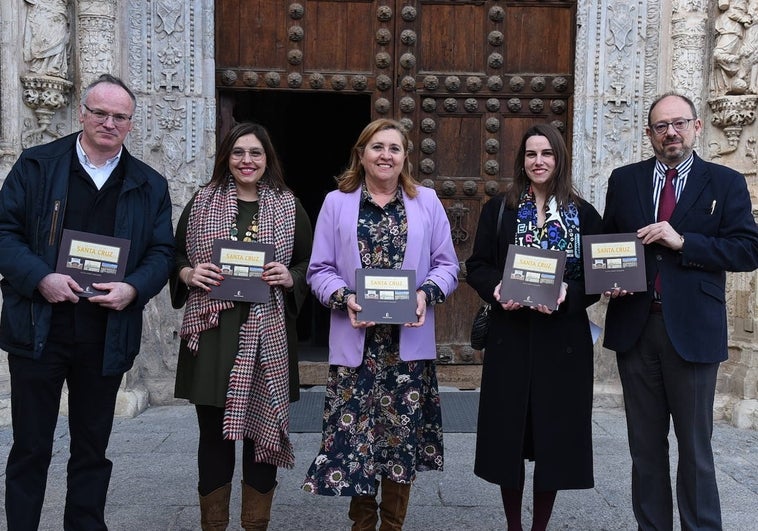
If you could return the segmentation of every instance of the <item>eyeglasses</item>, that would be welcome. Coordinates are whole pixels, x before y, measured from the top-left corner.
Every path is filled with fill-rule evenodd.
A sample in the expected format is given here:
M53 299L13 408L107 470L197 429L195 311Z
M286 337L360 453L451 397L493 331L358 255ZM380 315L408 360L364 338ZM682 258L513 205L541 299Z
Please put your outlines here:
M652 124L650 127L656 134L661 135L665 134L668 130L669 126L673 126L676 132L681 132L689 129L690 123L696 119L688 119L680 118L671 122L667 122L663 121Z
M103 124L110 118L113 120L114 125L118 127L123 126L132 119L132 116L119 113L113 114L97 109L93 109L84 104L83 106L91 115L96 123Z
M265 156L265 152L258 149L251 149L247 150L242 148L234 148L230 155L232 159L237 160L242 160L247 153L253 161L258 161L262 160Z

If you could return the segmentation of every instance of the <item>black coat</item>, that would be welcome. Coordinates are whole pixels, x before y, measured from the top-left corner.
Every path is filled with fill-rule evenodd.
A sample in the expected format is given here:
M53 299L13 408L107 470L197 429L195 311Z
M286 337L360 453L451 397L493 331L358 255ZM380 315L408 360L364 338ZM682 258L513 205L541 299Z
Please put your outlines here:
M472 255L466 262L468 282L484 300L493 304L489 336L484 353L476 444L475 475L510 489L518 487L524 457L535 460L534 485L537 490L593 488L591 418L593 391L593 346L586 308L598 300L600 295L585 295L583 280L568 280L567 298L553 314L547 315L528 308L505 312L491 295L502 276L508 245L514 242L516 227L516 211L505 207L499 239L496 234L497 215L502 195L489 201L482 209ZM579 204L580 234L602 233L601 217L592 205L583 201Z

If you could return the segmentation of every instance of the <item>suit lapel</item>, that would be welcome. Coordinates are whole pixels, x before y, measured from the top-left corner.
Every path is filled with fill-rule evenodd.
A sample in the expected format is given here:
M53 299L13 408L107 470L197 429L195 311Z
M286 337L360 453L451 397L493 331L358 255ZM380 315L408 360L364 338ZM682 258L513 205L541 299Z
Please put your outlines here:
M671 226L676 226L693 206L709 179L708 173L705 166L700 158L695 155L692 167L688 176L686 185L677 203L670 220Z
M656 214L654 210L653 195L653 173L656 159L652 158L643 162L642 167L643 171L641 176L633 180L636 190L636 194L644 220L642 226L655 222Z

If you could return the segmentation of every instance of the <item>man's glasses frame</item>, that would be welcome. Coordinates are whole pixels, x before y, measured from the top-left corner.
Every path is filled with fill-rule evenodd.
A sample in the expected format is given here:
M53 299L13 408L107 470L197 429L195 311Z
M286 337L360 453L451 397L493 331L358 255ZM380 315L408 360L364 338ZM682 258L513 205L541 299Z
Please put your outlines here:
M669 130L669 126L673 126L675 131L680 132L688 130L690 126L690 123L696 120L695 118L688 119L686 118L679 118L670 122L661 121L650 125L650 129L658 135L663 135Z
M104 124L110 117L113 121L114 125L121 127L127 124L132 118L132 116L120 113L108 113L99 109L93 109L85 104L81 104L90 114L95 122L99 124Z

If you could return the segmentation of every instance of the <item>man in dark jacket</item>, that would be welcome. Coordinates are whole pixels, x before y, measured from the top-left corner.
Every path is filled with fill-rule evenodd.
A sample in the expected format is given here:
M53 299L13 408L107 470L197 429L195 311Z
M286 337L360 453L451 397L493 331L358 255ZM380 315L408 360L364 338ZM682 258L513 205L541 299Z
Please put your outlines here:
M645 246L644 259L648 282L647 292L630 294L617 290L609 294L604 346L617 352L617 360L624 396L632 464L632 499L634 512L640 530L670 530L673 526L673 505L669 466L668 430L672 419L678 443L677 499L682 530L721 530L721 514L711 443L714 398L719 363L727 359L726 271L751 271L758 267L758 233L744 176L727 167L702 160L693 150L702 125L692 101L681 95L668 93L652 102L646 130L656 157L614 170L609 180L604 219L606 233L635 232Z
M14 442L7 461L5 507L9 531L38 529L63 383L67 383L70 442L64 524L66 530L105 530L104 509L112 464L105 456L113 420L116 398L123 374L131 368L140 346L143 310L147 302L164 287L172 266L174 244L168 183L158 172L129 154L122 144L131 129L136 97L120 79L104 74L84 90L79 116L83 131L22 152L0 190L0 269L3 304L0 325L0 347L8 352ZM105 276L92 284L97 295L83 296L83 286L68 274L56 271L63 229L130 240L122 281L112 282Z

